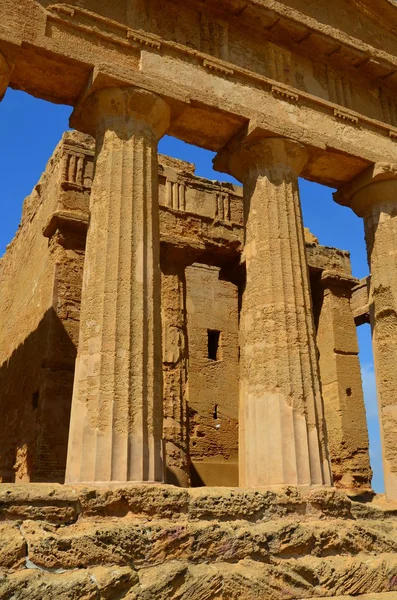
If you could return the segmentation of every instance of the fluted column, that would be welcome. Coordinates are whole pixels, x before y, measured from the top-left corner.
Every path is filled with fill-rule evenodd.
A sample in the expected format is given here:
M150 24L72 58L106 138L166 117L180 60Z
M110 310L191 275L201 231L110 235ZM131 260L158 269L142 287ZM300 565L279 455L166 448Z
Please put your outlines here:
M351 207L364 221L368 260L371 275L370 280L369 303L380 422L386 498L397 502L397 323L397 165L378 163L368 169L334 195L335 201Z
M241 370L240 383L240 419L239 450L240 482L241 486L262 486L284 484L330 484L330 468L325 436L322 399L320 389L303 229L297 178L308 158L305 148L299 144L282 138L260 138L255 141L243 143L229 158L229 171L244 183L246 287L243 296L240 325Z
M0 53L0 103L4 96L10 81L11 71L11 66L2 53Z
M162 420L162 361L161 338L157 143L169 125L170 111L164 101L153 94L133 88L103 89L90 96L72 124L96 137L96 171L90 199L90 217L85 260L80 325L80 335L73 396L66 478L66 482L163 481Z

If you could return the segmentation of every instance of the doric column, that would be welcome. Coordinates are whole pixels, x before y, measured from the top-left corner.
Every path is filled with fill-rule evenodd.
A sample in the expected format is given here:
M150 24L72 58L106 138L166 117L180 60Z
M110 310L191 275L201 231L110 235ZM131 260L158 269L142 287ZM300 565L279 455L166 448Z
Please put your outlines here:
M0 101L2 100L9 84L11 73L11 68L8 62L2 53L0 53Z
M66 478L66 482L163 481L162 436L162 360L161 337L157 142L169 126L170 110L162 98L135 88L108 88L92 94L73 118L72 125L96 136L96 170L90 200L90 222L87 238L80 323L80 335L73 396Z
M336 271L323 271L320 282L311 289L315 297L320 296L315 303L318 313L317 341L322 389L334 486L358 493L370 491L372 474L369 457L369 445L359 359L356 328L350 304L352 289L358 281L347 274L342 274Z
M297 178L308 158L305 148L298 143L282 138L262 138L244 142L228 157L229 171L244 183L246 285L243 296L240 325L241 373L240 379L239 450L240 482L242 486L262 486L282 484L330 484L330 468L326 443L322 401L320 389L303 229Z
M376 373L379 411L381 430L386 497L390 500L397 500L397 323L397 165L378 163L369 168L334 195L335 201L351 207L364 221L370 277L369 303L372 332L375 369Z

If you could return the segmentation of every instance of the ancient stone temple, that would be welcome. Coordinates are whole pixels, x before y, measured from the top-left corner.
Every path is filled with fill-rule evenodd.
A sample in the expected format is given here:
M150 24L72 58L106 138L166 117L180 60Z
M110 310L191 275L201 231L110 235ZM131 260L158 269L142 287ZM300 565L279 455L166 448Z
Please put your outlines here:
M25 199L21 225L0 263L0 599L231 599L302 600L312 598L397 600L397 373L394 362L397 334L395 236L397 169L397 8L392 0L340 0L309 3L302 0L188 0L184 4L173 0L71 0L54 4L46 0L3 0L0 9L0 98L9 86L54 102L72 105L71 130L64 134L32 194ZM364 219L370 277L360 282L352 276L349 253L324 246L302 224L298 177L336 188L335 199ZM356 327L371 322L378 391L386 496L373 494ZM197 177L193 164L158 154L158 142L165 133L216 152L214 169L235 176L241 186Z

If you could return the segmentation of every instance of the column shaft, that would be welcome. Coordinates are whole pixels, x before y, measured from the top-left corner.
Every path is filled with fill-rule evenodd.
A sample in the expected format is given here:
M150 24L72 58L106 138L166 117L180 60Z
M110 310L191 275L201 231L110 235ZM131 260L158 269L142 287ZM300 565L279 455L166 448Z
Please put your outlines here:
M164 112L166 123L170 115L163 101L143 92L117 90L99 92L88 112L98 111L96 169L90 202L90 222L87 239L80 324L80 336L74 386L66 478L67 482L163 481L162 446L162 378L158 201L157 160L158 123L153 124L153 113Z
M320 389L313 322L297 176L307 159L304 149L297 144L279 139L266 139L256 146L244 179L244 193L246 214L245 255L247 279L243 299L240 325L241 367L240 421L240 481L243 486L256 486L278 484L330 484L330 471L326 444L322 401Z
M364 221L370 277L369 306L372 331L373 350L376 376L384 471L385 489L387 499L397 501L397 341L397 165L386 163L376 163L368 168L345 186L333 195L338 203L351 207Z
M386 497L390 500L397 500L397 333L397 182L393 182L394 191L393 196L385 197L384 202L375 204L365 216L364 221L369 264L371 273L369 302L373 340L373 350L376 375L381 433Z

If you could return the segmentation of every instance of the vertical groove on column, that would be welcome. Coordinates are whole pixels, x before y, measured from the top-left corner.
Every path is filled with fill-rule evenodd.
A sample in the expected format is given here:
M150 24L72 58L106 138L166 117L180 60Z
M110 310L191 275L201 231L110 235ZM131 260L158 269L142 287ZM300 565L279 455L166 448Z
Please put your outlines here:
M310 433L317 424L315 405L315 396L317 392L317 382L314 377L313 351L310 335L311 312L305 250L299 194L297 181L291 182L292 188L291 193L293 197L293 232L292 239L296 244L296 251L299 257L299 277L295 287L295 296L299 297L300 308L303 313L302 317L299 321L300 329L299 333L301 349L301 356L305 354L305 360L302 360L302 375L303 395L306 417L306 424L308 439L308 445L307 450L309 459L308 464L310 471L309 477L312 483L322 483L322 478L317 476L320 464L317 432L315 428L316 437L312 441ZM314 464L318 468L315 472L313 468Z
M302 303L305 317L303 323L305 330L304 334L307 341L308 359L307 364L309 371L303 381L307 383L305 394L308 420L307 424L308 430L308 438L310 453L310 472L312 484L331 483L329 468L324 459L325 446L324 431L324 422L320 417L323 413L319 374L317 358L317 350L314 337L314 330L308 272L299 193L297 181L293 181L293 186L295 217L296 239L298 240L297 249L300 255L301 273L301 285ZM299 285L297 290L299 294Z
M286 226L285 228L287 236L286 243L288 250L291 284L291 289L295 302L295 309L291 321L291 326L293 320L295 327L295 333L292 326L288 332L288 337L290 341L287 347L291 348L291 341L296 334L299 343L300 331L300 322L295 300L299 297L301 282L296 278L300 275L295 268L294 261L294 255L299 258L299 248L292 249L296 237L293 225L295 214L295 205L294 190L290 190L291 183L283 182L284 188L284 195L286 199ZM298 421L295 416L294 410L292 411L294 450L295 454L296 482L308 482L308 475L305 468L307 468L307 449L304 437L302 437ZM304 395L304 365L302 359L302 354L299 350L299 355L297 358L298 363L295 368L295 371L299 368L299 372L294 372L290 369L289 376L291 395L293 392L291 385L293 381L298 388L297 391L302 399Z
M268 194L272 200L272 205L277 207L277 221L274 219L274 230L278 232L278 243L277 254L280 260L280 268L273 271L278 274L278 286L282 291L282 303L280 303L280 311L288 341L291 337L288 309L287 287L285 284L285 278L288 272L288 263L284 245L289 241L285 239L286 221L288 227L288 218L285 205L277 199L276 194L274 189L268 189ZM280 431L280 447L281 471L285 480L294 481L295 470L293 467L293 458L295 446L294 433L289 415L280 401L278 411L278 416L280 423L279 427L283 426L283 432ZM278 361L278 381L284 381L287 397L291 397L291 378L290 374L292 369L291 352L291 344L287 342L285 357L285 361ZM292 442L281 451L282 445L282 438L285 434Z

